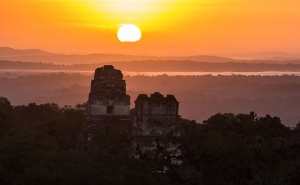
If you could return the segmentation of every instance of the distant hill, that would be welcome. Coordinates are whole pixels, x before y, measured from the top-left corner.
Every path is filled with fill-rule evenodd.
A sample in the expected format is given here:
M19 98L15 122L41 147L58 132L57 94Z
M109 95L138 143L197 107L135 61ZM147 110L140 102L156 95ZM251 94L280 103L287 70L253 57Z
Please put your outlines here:
M165 56L161 57L157 56L137 55L110 54L102 54L94 53L96 54L78 55L73 55L57 54L44 51L36 49L20 50L7 47L0 47L0 60L19 61L24 61L48 63L61 64L79 64L112 62L136 61L145 60L190 60L200 62L218 62L222 63L227 62L233 62L236 60L232 59L223 57L204 55L192 56Z
M110 54L104 54L99 53L82 55L74 54L69 55L52 53L45 51L37 49L32 49L22 50L5 47L0 47L0 60L13 61L22 61L47 63L60 64L85 64L98 63L117 62L153 60L185 61L205 62L218 63L240 62L247 63L275 63L280 64L289 63L300 64L300 54L295 54L280 52L249 53L229 54L224 54L221 56L199 55L191 56L158 56L136 55Z
M227 58L212 56L201 56L179 57L167 57L145 56L122 55L112 54L90 54L88 55L62 55L40 56L37 55L33 56L23 56L5 57L1 57L0 55L0 60L21 61L40 62L44 63L63 64L85 64L96 63L117 62L136 61L147 60L175 60L179 61L184 60L190 60L198 62L215 62L222 63L229 62L233 62L236 60Z
M104 65L114 65L114 67L123 71L134 72L223 72L227 71L234 72L250 72L273 71L300 71L300 64L278 64L256 63L252 63L230 62L226 63L208 62L198 62L187 60L178 61L176 60L144 60L140 61L118 62L106 62L102 63L82 64L74 64L70 65L64 64L40 63L32 62L25 62L1 61L0 59L0 70L49 70L82 71L93 71L97 68Z
M0 47L0 55L1 59L3 57L7 58L14 57L23 57L44 56L56 56L59 54L55 54L41 50L37 49L24 49L26 50L15 49L7 47Z
M285 52L276 51L278 52L269 52L251 53L235 53L221 54L221 56L232 58L240 60L268 60L279 61L296 60L300 60L300 54L297 54Z

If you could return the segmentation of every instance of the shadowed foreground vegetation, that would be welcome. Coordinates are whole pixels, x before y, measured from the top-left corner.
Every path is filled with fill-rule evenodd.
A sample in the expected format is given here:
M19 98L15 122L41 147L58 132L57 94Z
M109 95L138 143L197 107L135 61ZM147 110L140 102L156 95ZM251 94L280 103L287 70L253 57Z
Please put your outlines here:
M281 124L280 118L267 115L259 118L254 112L247 114L216 114L199 124L194 121L182 119L178 122L182 135L179 139L170 134L165 137L180 143L182 166L168 164L169 170L164 173L155 172L156 168L155 160L151 160L146 158L142 160L132 157L130 149L135 138L128 132L124 131L123 125L116 125L98 130L99 134L94 141L92 151L80 151L77 146L82 124L85 120L86 113L85 104L74 107L65 106L61 108L55 103L38 105L33 103L20 106L12 106L8 100L2 97L0 101L0 180L1 184L36 184L51 185L56 184L73 185L120 184L124 185L145 184L172 184L176 185L183 184L203 184L207 185L228 184L242 184L295 185L300 183L300 123L293 130ZM164 153L164 149L158 152Z

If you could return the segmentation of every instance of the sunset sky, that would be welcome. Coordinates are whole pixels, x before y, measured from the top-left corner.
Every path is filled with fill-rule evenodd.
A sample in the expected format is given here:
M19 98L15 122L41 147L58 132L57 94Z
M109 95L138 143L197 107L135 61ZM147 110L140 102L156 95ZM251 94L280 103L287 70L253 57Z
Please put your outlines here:
M76 53L80 54L91 53L110 53L133 54L162 55L214 54L225 53L241 53L279 51L295 53L300 53L300 0L295 0L1 0L0 7L0 46L4 46L22 49L36 48L59 53ZM117 32L121 24L134 24L142 30L142 39L135 43L123 43L118 40Z

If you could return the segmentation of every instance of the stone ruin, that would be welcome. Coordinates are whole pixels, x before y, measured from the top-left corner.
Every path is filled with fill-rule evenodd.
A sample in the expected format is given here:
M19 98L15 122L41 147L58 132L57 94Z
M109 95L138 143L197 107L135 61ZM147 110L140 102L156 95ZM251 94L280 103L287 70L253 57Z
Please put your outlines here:
M81 139L84 147L87 147L89 142L92 138L93 134L93 128L100 124L126 124L130 125L131 122L130 117L130 96L126 94L126 84L123 78L122 71L114 69L113 65L105 65L102 67L96 69L94 77L91 83L91 89L88 101L88 109L86 123L83 128ZM165 97L159 93L156 92L149 97L145 94L140 94L135 101L134 136L141 139L134 142L138 152L137 157L144 157L145 155L152 156L158 156L158 154L149 154L149 151L154 151L158 147L167 146L169 151L177 150L178 146L176 144L172 144L168 141L164 143L163 138L166 133L174 129L174 123L178 118L178 111L179 103L173 95L168 95ZM177 151L174 155L178 155L181 153ZM177 135L179 136L179 131L177 131ZM142 138L147 138L146 140Z
M153 158L156 162L158 169L165 171L168 163L176 164L180 164L182 162L177 158L181 155L181 151L179 149L179 144L175 142L171 142L171 138L167 138L167 134L168 136L171 131L176 136L180 135L176 122L178 119L178 111L179 103L173 95L168 95L165 97L158 92L156 92L149 97L145 94L140 94L137 98L135 102L135 117L134 121L136 142L135 140L136 150L136 157L141 158Z
M158 134L162 134L166 129L169 130L171 124L178 119L178 109L179 103L173 95L168 95L165 97L158 92L153 93L149 97L145 94L140 94L137 98L135 102L135 117L134 124L139 130L139 135L149 135L154 132Z
M96 69L95 73L94 78L91 82L91 90L89 95L88 106L88 115L87 119L91 121L95 120L108 121L112 118L116 117L120 119L129 119L130 107L130 96L126 94L126 84L124 79L123 81L123 76L120 70L116 70L113 66L109 65L104 65L106 66Z
M87 141L91 140L93 128L94 127L100 124L130 124L130 96L126 94L126 84L124 79L123 81L123 75L120 70L116 70L112 65L106 65L103 67L97 68L94 75L94 78L91 82L91 89L89 94L88 103L88 107L86 123L84 126L81 139L85 146L87 143Z

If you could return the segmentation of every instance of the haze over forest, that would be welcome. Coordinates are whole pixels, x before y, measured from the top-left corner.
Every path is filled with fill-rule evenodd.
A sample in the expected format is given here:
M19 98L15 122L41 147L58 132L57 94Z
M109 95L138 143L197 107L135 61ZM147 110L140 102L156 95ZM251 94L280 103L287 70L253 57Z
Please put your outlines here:
M277 71L289 73L300 71L300 60L264 60L248 61L212 56L183 57L165 59L167 58L143 56L115 55L90 55L96 57L90 60L83 60L82 63L77 62L88 55L77 56L59 55L53 54L39 50L27 50L23 51L6 48L7 59L0 61L0 92L1 96L7 97L13 105L20 105L34 102L38 104L53 102L62 107L65 105L73 105L86 102L90 88L90 83L95 69L106 64L110 64L123 71L144 72L188 72L211 72L215 71L219 72L226 71L237 72L241 71L250 72ZM295 126L300 120L298 112L300 108L300 89L299 76L291 76L287 75L279 76L244 76L240 75L222 76L213 76L209 75L199 76L169 76L165 75L155 76L131 76L125 75L128 93L131 97L131 107L134 108L134 101L139 93L151 94L157 91L165 94L174 94L180 103L180 108L179 113L182 117L195 120L201 122L217 112L247 113L254 111L261 115L270 114L274 116L279 116L284 124L291 126ZM52 63L28 61L27 60L15 61L8 60L11 57L20 57L21 60L24 56L32 59L35 57L47 58L49 56L61 57L69 60L68 57L75 58L76 64L70 64L70 62ZM28 71L25 75L19 71ZM5 58L3 52L0 57ZM75 73L68 73L73 70ZM45 70L43 73L39 70ZM98 58L103 60L97 61ZM35 74L31 74L34 70Z

